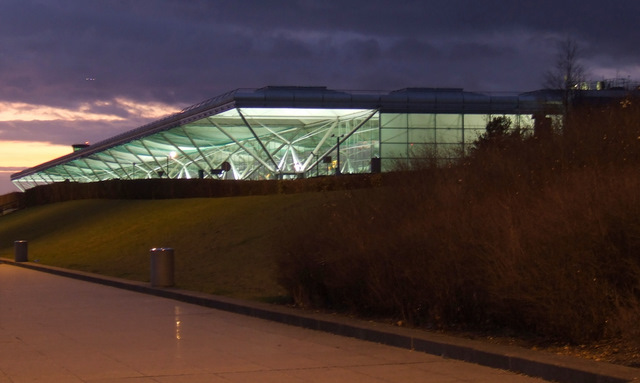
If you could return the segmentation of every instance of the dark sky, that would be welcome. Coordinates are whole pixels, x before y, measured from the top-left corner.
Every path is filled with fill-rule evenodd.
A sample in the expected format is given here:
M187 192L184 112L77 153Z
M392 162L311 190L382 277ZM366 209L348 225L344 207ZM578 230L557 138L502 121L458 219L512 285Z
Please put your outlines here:
M158 105L169 113L236 88L272 85L322 85L337 89L391 90L407 87L459 87L476 91L527 91L541 88L544 72L552 67L558 41L573 38L582 47L582 62L594 80L619 76L640 79L640 50L638 46L639 0L535 0L452 0L442 1L362 0L249 0L223 1L201 0L1 0L0 5L0 108L31 110L18 117L0 119L0 141L40 141L63 144L104 139L157 118L157 113L142 113L132 106ZM28 118L45 106L76 113L68 116ZM81 117L92 112L95 118Z

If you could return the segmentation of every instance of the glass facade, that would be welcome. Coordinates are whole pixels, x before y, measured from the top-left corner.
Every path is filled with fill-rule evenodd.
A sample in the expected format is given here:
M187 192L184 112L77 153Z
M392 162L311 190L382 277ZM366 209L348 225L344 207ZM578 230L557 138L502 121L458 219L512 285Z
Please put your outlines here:
M463 90L442 92L429 90L385 94L336 92L322 88L268 88L243 92L235 91L193 106L177 114L77 151L63 157L13 175L12 181L20 190L55 182L93 182L114 179L172 178L209 178L242 180L281 179L392 170L401 162L428 154L443 160L454 158L464 153L485 129L487 122L494 116L509 116L513 125L528 129L534 126L533 116L546 103L537 101L526 104L511 96L508 103L498 103L493 99L472 94L465 102Z
M14 180L15 184L22 190L42 184L67 181L80 182L91 182L114 179L175 178L213 178L238 180L292 178L335 174L338 163L337 149L340 150L340 169L342 173L362 173L371 171L371 158L379 156L379 143L378 114L376 110L358 109L256 108L234 108L224 112L132 140L89 155L70 160Z
M492 119L499 116L508 117L512 122L512 127L518 127L532 133L535 121L532 114L476 114L454 113L381 113L380 120L381 137L380 144L380 154L383 159L383 171L390 171L395 166L412 158L419 158L428 155L444 161L457 158L468 150L486 130L486 125Z

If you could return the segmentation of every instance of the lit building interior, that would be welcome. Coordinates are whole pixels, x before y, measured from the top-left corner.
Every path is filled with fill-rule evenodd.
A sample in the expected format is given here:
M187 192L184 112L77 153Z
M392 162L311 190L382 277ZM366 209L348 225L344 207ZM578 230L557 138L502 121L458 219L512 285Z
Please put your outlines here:
M464 91L460 89L412 88L389 92L340 91L319 87L266 87L258 89L238 89L189 107L175 114L89 146L79 146L72 153L12 175L12 182L21 190L56 182L93 182L116 179L170 178L174 179L207 178L244 180L301 178L341 174L366 173L392 170L401 162L427 153L443 160L458 156L466 151L484 130L493 116L508 116L514 125L526 129L534 129L534 117L558 114L561 100L554 92L541 91L514 95L495 95Z

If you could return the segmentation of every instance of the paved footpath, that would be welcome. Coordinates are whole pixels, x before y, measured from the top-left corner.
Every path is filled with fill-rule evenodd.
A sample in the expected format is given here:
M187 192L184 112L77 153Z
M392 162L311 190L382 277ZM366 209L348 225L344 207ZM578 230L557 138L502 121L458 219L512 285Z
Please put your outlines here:
M173 300L59 276L0 263L0 383L37 382L133 382L137 383L156 382L399 382L543 382L538 379L422 353L301 328L185 303Z

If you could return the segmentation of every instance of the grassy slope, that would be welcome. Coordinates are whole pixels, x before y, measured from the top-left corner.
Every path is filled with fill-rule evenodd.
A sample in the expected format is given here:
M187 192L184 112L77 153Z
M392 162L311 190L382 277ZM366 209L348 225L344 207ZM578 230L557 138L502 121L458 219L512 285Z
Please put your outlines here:
M275 282L274 245L280 238L278 234L295 220L295 216L325 203L335 192L226 198L154 200L84 200L34 207L0 217L0 257L13 259L13 241L18 240L29 240L29 259L45 264L142 281L149 281L149 249L156 247L170 247L176 250L176 287L241 298L271 300L283 296L286 292Z

